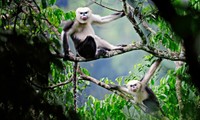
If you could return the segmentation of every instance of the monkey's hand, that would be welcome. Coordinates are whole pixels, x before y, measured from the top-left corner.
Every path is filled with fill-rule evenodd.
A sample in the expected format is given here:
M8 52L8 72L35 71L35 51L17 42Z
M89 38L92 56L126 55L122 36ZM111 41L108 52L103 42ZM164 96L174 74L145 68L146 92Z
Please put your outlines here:
M121 45L117 45L117 48L111 50L117 50L124 51L124 47L127 47L127 45L123 45L125 44Z
M64 55L63 61L64 60L65 61L70 59L71 57L75 57L75 55L70 51L66 51Z
M126 15L124 11L121 12L121 17L125 16Z
M113 90L118 90L120 86L112 84L107 84L111 87L109 88Z
M123 10L122 12L119 12L112 14L115 15L122 17L125 16L125 12Z

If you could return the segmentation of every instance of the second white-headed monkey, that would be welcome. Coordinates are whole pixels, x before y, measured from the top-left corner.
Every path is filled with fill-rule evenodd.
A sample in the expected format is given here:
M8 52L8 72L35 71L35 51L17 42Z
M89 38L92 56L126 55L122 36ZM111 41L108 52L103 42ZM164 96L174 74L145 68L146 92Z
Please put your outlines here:
M117 90L121 92L132 96L134 98L131 101L131 102L139 105L144 112L148 113L155 112L161 110L160 107L158 100L151 88L148 87L148 82L160 64L162 60L162 59L159 58L153 63L148 71L140 81L136 80L132 80L128 82L125 86L121 86L110 84L110 89Z

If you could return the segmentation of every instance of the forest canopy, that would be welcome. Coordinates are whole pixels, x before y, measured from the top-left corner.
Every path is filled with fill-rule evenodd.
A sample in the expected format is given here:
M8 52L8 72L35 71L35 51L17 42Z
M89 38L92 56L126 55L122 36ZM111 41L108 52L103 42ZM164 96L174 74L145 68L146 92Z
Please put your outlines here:
M155 119L171 119L175 120L180 119L196 119L200 118L200 96L199 92L200 88L199 77L200 65L199 61L200 19L200 0L167 0L163 1L159 0L109 0L80 0L80 2L75 2L68 0L2 0L0 3L0 61L0 115L2 120L45 119L87 119L109 119L113 120L118 119L122 120L131 119L140 119L144 120ZM112 50L101 56L91 59L86 59L80 56L76 56L76 52L63 61L64 55L62 49L62 42L60 38L63 27L63 23L68 20L74 20L76 16L75 13L76 8L85 6L94 10L103 15L97 7L113 13L120 12L124 12L125 16L122 18L128 21L127 26L135 31L129 31L125 34L136 34L140 39L134 40L123 34L122 39L129 39L129 43L124 46L123 50ZM162 59L160 66L148 77L149 81L148 85L152 90L156 96L160 105L161 112L153 114L144 112L138 104L131 102L132 97L116 90L111 89L110 84L122 86L132 80L141 80L149 72L151 67L157 59ZM136 52L141 51L145 52L139 63L130 63L134 67L128 72L126 76L119 76L113 81L101 73L94 70L101 78L97 79L91 73L93 69L86 69L81 63L89 64L92 61L98 61L109 58L117 58L111 62L116 63L121 62L121 64L115 64L114 69L120 69L126 63L124 59L136 59L137 56L125 55L132 52ZM126 30L125 23L121 24L114 23L119 29L111 29L110 33L114 40L116 35L120 33L120 29ZM100 94L91 86L100 87L108 91L105 95ZM96 94L85 93L89 88ZM103 64L100 65L106 70L108 66ZM106 71L109 75L113 71ZM67 9L73 6L73 10ZM101 99L97 98L101 95Z

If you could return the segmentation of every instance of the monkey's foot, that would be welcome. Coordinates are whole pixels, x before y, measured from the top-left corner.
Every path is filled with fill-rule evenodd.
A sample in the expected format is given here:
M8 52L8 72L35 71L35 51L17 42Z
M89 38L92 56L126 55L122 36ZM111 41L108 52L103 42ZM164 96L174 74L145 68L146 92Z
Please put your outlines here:
M70 58L74 58L75 56L72 52L68 52L70 53L64 55L63 60L64 61L66 61L70 59Z
M118 48L113 49L113 50L117 50L124 51L124 47L128 46L124 44L121 45L117 45Z
M123 44L119 45L116 46L123 47L127 47L129 45Z
M97 49L97 52L96 57L105 56L107 52L107 50L103 49Z

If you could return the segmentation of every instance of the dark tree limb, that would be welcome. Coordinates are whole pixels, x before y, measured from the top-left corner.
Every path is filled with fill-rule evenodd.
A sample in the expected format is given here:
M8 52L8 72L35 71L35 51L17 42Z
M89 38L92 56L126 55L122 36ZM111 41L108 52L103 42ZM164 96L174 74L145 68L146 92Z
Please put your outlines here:
M80 73L80 77L79 81L80 79L89 81L93 83L106 89L115 93L125 99L125 100L130 102L132 100L130 99L134 99L128 95L123 93L119 91L116 91L112 89L111 88L109 85L103 82L101 82L101 81L94 78L90 76L84 74L80 69L80 67L78 71Z
M142 44L138 43L134 43L136 44L130 44L123 48L123 50L115 50L109 51L103 56L101 56L97 58L91 59L86 59L82 57L75 57L75 55L73 55L69 56L68 60L71 61L85 62L99 59L104 58L108 58L122 54L128 52L135 50L143 50L149 53L150 53L156 57L168 59L174 61L185 61L185 56L180 56L180 53L174 52L169 51L159 50L155 48L150 46L146 46ZM54 54L54 56L60 58L64 58L64 55L60 54Z
M80 77L81 79L86 80L92 82L97 85L102 87L108 90L111 90L109 85L105 84L105 83L98 80L90 76L84 75L86 74L81 74Z

